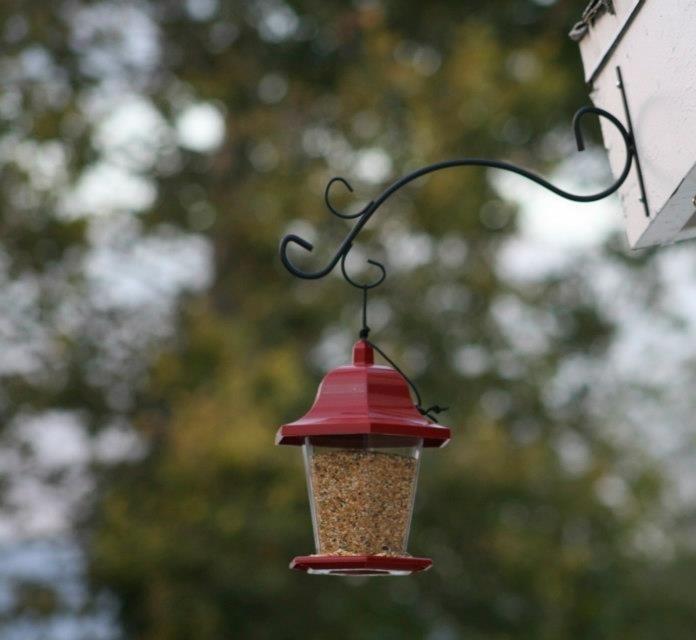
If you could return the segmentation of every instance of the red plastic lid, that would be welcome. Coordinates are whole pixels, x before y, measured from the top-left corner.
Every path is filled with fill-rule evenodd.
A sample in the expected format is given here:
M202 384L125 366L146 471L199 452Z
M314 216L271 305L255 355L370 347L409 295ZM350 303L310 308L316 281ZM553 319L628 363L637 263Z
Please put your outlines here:
M442 447L450 440L450 428L432 423L418 411L411 398L408 386L403 376L391 367L375 365L373 349L366 341L360 340L353 346L353 364L336 368L326 375L320 386L313 406L305 416L294 422L281 426L276 435L276 444L303 445L305 437L318 436L380 435L422 438L425 447Z
M432 560L428 558L420 558L408 556L380 556L372 555L350 556L312 555L295 557L290 564L290 568L311 573L337 575L405 575L429 569L432 564Z

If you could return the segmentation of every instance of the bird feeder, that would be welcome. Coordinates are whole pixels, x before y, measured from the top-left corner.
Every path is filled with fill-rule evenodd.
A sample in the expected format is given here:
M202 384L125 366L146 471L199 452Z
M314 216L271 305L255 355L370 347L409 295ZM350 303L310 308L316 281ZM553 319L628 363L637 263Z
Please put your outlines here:
M331 199L332 188L341 185L350 192L354 190L346 179L337 175L327 182L323 201L331 214L343 220L353 220L353 226L323 266L312 270L297 265L289 250L311 252L315 245L293 232L282 237L279 250L281 262L293 276L305 280L318 280L329 276L338 265L347 283L362 291L362 330L354 349L352 365L336 368L325 377L313 406L302 419L279 428L276 443L303 446L314 531L316 554L294 558L290 566L295 569L319 574L402 575L430 568L431 559L412 557L406 552L416 486L420 453L423 447L441 447L449 441L450 429L437 425L432 415L445 409L436 405L423 410L417 388L380 349L368 341L367 306L368 291L382 284L387 274L383 264L370 258L366 262L381 274L370 282L358 282L347 272L346 261L361 231L390 197L414 181L429 174L458 167L482 167L515 173L567 200L581 203L601 201L623 187L636 190L627 183L630 176L636 186L641 209L648 222L642 221L635 233L629 228L629 238L636 247L650 241L647 232L659 221L651 219L638 149L625 87L617 68L620 101L625 123L609 111L598 106L582 106L573 117L573 131L579 152L585 148L582 123L590 115L599 116L605 138L611 134L610 161L616 177L611 185L589 194L571 192L558 187L541 176L509 162L485 158L463 157L440 161L416 169L396 180L354 214L337 210ZM593 22L600 6L612 7L610 0L595 0L585 20ZM393 366L375 366L373 349ZM408 384L414 392L418 405L411 400ZM683 144L696 151L692 139ZM683 201L683 188L679 186L679 202ZM692 231L696 237L696 217Z
M696 237L696 135L696 76L693 71L696 60L696 4L692 2L667 2L636 0L592 0L569 36L578 42L590 95L596 106L613 113L625 111L632 123L636 160L627 179L619 189L629 243L634 248L664 245ZM616 128L604 119L602 133L614 177L622 172L625 154L623 142Z
M419 461L422 448L444 446L450 439L450 428L431 423L413 404L405 378L396 370L388 366L375 365L373 347L364 339L354 345L352 364L334 369L323 380L312 408L301 420L279 427L276 444L303 446L303 450L316 550L316 554L296 557L289 567L315 574L360 575L405 575L427 569L433 564L430 559L411 556L406 552L417 482Z

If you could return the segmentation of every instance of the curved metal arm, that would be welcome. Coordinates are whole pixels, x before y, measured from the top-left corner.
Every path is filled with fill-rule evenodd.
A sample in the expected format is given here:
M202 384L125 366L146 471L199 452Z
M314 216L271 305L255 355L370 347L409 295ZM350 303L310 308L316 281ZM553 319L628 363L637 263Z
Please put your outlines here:
M352 187L344 178L334 177L328 183L325 192L325 202L331 213L344 219L357 219L353 229L349 232L325 267L316 271L305 271L295 266L288 256L288 244L295 244L310 252L315 248L310 242L294 234L285 235L280 244L280 257L285 267L295 276L304 279L319 279L329 274L340 261L344 261L349 252L356 237L381 205L393 194L407 184L422 176L444 169L465 166L474 166L505 170L522 176L566 199L578 202L591 202L600 200L615 192L626 180L636 153L633 136L614 115L598 107L585 106L577 111L573 119L573 130L578 150L582 152L585 148L581 125L582 118L587 114L594 114L605 118L615 126L621 136L625 146L626 158L621 174L610 186L596 193L585 195L571 193L554 185L547 180L525 169L507 162L480 158L463 158L440 162L424 167L404 176L386 189L381 195L355 214L341 213L332 206L330 199L330 190L332 185L339 181L352 193ZM361 287L348 278L346 279L355 286ZM379 280L374 286L384 280L384 275Z

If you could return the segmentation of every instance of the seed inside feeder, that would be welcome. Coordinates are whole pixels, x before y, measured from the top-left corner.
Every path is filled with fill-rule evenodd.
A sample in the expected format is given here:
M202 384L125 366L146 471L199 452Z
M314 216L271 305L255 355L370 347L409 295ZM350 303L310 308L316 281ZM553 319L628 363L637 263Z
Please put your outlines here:
M309 483L312 497L317 553L329 555L405 555L416 484L419 445L411 455L368 449L352 448L314 447L308 461Z

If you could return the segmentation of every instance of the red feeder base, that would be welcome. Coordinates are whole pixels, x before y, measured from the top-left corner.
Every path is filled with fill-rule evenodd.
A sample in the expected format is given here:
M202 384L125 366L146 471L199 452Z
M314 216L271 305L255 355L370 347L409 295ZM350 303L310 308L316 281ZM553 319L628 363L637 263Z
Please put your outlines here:
M291 569L303 571L311 574L367 576L392 575L407 575L429 569L432 564L432 559L406 556L390 556L368 555L345 556L327 555L311 555L295 557L290 564Z

